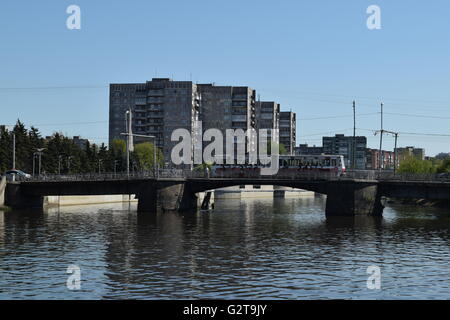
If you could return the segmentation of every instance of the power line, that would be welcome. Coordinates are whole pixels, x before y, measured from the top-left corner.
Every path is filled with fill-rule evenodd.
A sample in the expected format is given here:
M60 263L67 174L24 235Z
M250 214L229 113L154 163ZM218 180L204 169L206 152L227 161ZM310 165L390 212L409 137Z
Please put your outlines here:
M404 113L394 113L384 112L385 114L392 115L402 116L413 117L427 118L438 119L450 120L450 117L433 116L427 115L412 114Z
M94 121L90 122L80 122L62 123L56 123L38 124L32 124L28 126L32 127L45 126L57 126L72 125L91 124L108 123L108 121ZM13 127L16 125L5 125L9 127Z
M346 118L353 117L353 115L335 115L333 116L318 117L306 118L299 118L300 121L321 120L324 119L331 119L342 118ZM357 114L357 116L364 116L375 115L379 114L379 112L375 112L373 113Z
M398 134L405 135L411 135L424 136L428 136L445 137L450 137L450 134L432 133L426 133L408 132L403 132L399 131ZM370 129L358 128L358 130L361 130L375 132L379 131L380 130L374 129Z
M0 87L0 90L44 90L63 89L92 89L103 88L107 88L110 86L104 85L81 85L77 86L52 86L32 87Z
M321 135L326 134L332 134L338 132L343 132L351 130L353 130L353 128L346 128L348 129L333 130L333 131L317 133L313 134L305 135L301 135L301 137L305 137Z

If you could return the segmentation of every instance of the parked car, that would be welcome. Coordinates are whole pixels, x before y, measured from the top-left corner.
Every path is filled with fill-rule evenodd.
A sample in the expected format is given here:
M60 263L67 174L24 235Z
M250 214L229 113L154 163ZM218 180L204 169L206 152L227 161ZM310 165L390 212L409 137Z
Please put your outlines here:
M438 174L438 177L441 179L450 180L450 171L448 172Z
M6 179L9 181L14 181L12 180L19 181L23 181L31 178L31 175L20 170L9 170L5 172ZM15 179L13 178L14 176L15 178Z

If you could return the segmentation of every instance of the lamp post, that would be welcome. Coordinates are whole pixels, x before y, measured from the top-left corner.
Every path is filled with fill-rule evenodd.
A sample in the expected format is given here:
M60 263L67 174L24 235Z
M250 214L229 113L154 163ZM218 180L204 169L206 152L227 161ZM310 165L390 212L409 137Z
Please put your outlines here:
M16 162L16 137L14 131L13 133L13 170L15 170ZM17 175L13 174L12 176L12 180L15 181L15 176Z
M116 169L118 161L119 160L114 160L114 176L116 176Z
M58 157L58 173L60 176L61 172L61 162L63 157L64 156L60 155Z
M41 160L43 152L46 149L44 148L39 148L38 150L37 148L37 153L39 157L38 173L39 177L41 174L41 165L42 161Z
M67 160L68 174L70 174L70 161L73 157L74 156L69 156L68 155Z
M36 152L34 152L32 156L33 160L32 158L33 161L32 172L33 178L35 175L35 164Z
M148 135L132 134L132 113L131 108L125 112L125 117L126 133L120 133L128 138L125 140L127 141L126 145L127 163L127 175L129 178L130 170L130 152L134 150L133 141L133 137L152 138L154 142L153 149L153 160L154 166L155 178L158 178L158 174L156 156L156 136Z
M98 161L98 165L99 175L101 172L101 165L103 161L104 160L100 159Z

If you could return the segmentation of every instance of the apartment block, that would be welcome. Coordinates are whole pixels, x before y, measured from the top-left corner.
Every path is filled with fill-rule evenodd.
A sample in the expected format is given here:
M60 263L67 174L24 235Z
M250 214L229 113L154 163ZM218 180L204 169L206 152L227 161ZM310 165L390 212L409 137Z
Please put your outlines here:
M295 155L320 155L324 153L324 148L319 146L308 146L308 144L301 144L297 147L295 147Z
M256 92L252 88L244 86L216 86L213 84L198 84L197 86L201 99L201 105L199 118L202 122L203 132L209 129L214 128L220 130L225 140L227 129L241 129L246 131L252 128L257 130L256 123L256 105L255 98ZM246 152L256 149L256 141L247 141Z
M373 149L367 148L366 151L366 169L369 170L373 170L380 169L381 162L382 164L383 162L382 167L384 169L394 169L395 163L395 152L383 150L381 156L379 149Z
M354 139L353 136L346 136L342 134L337 134L333 137L323 137L323 150L325 154L336 155L343 155L344 157L345 164L347 168L352 168L353 150L353 143ZM364 136L356 136L355 139L355 169L360 169L362 170L366 168L366 158L367 138Z
M271 140L274 132L279 129L280 106L281 105L275 102L261 101L256 102L256 109L257 129L267 129L267 138L266 136L267 141ZM277 143L279 143L279 135L277 132L273 140Z
M284 145L288 154L293 154L296 144L296 113L289 111L280 112L279 121L279 143Z
M110 145L114 139L124 139L124 137L120 134L126 132L126 122L125 113L128 109L132 110L132 127L133 133L137 134L155 136L156 145L163 151L165 162L169 161L172 149L178 142L171 142L171 135L174 130L180 128L184 128L192 133L198 124L198 120L200 107L200 96L197 90L197 85L189 81L173 81L168 78L154 78L146 83L118 84L110 84L110 91L109 140ZM147 138L135 138L135 143L154 140Z

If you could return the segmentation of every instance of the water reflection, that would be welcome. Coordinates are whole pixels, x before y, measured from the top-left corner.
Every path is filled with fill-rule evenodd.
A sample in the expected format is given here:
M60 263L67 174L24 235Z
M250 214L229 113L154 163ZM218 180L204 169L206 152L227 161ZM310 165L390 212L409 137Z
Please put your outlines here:
M166 213L157 215L137 214L135 204L120 204L53 208L39 212L0 212L0 298L141 298L145 299L186 298L270 298L276 299L357 298L447 298L450 293L448 271L450 214L431 208L387 207L383 217L325 218L324 209L325 204L323 198L275 199L216 201L216 209L188 214ZM69 264L78 264L82 271L82 291L69 291L65 285L67 278L66 269ZM371 265L378 265L382 271L382 291L373 291L366 288L366 268Z

